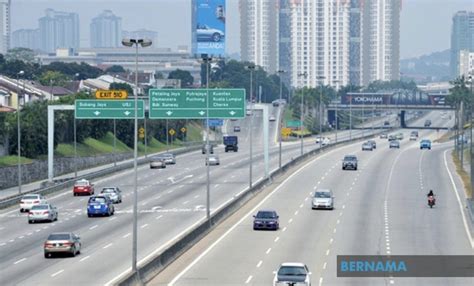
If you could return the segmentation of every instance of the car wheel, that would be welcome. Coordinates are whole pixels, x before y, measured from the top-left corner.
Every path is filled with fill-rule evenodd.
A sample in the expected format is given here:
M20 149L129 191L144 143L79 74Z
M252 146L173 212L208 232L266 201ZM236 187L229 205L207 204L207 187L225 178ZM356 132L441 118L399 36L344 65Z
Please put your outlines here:
M214 33L212 37L213 41L215 42L219 42L221 39L221 35L218 33Z
M92 215L88 213L88 215L87 213L88 217L92 217Z
M74 246L72 253L71 252L72 257L75 257L76 255L76 249Z
M44 257L47 259L48 258L50 258L50 254L46 253L44 253Z
M34 222L32 220L28 220L28 223L31 224Z

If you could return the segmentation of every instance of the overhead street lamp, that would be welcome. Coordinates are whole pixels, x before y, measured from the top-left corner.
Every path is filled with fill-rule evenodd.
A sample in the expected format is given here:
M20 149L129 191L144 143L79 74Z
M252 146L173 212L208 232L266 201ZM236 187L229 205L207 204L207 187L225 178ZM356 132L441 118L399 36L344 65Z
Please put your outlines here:
M134 197L133 210L133 225L132 260L132 272L137 272L137 231L138 217L137 213L138 209L138 192L137 187L138 182L137 168L138 146L137 147L138 137L138 72L138 49L140 45L143 48L148 47L152 45L152 41L147 39L123 39L122 44L127 47L136 46L135 69L135 85L134 118L134 189L133 193Z
M282 160L282 125L281 123L282 121L280 117L279 124L278 132L279 136L279 168L281 168ZM282 74L286 72L285 71L280 69L276 72L279 74L280 87L279 94L280 103L279 101L279 107L281 110L282 100Z
M471 110L469 111L470 121L470 170L471 188L474 189L474 168L473 143L473 130L472 132L473 126L473 115L474 109L473 111L473 107L471 104ZM473 91L474 77L474 72L471 72L468 77L468 81L470 84L470 92L471 92L470 96L473 97L474 95ZM471 191L471 198L473 198L474 196Z
M336 84L336 94L335 92L336 97L336 101L335 116L335 141L337 144L338 136L337 138L338 126L338 104L337 100L338 96L338 84L342 81L336 80L332 82Z
M20 195L22 192L22 178L21 157L21 134L20 113L20 100L21 98L20 93L24 93L25 88L24 85L24 80L26 79L23 79L23 90L24 91L20 92L19 78L25 74L23 70L21 70L21 71L17 73L17 153L18 175L18 190Z
M303 107L304 95L304 88L305 84L304 83L302 90L301 98L300 117L300 128L301 146L301 154L302 156L304 152L303 148L304 143L303 142L303 128L304 114L303 110L304 106ZM304 79L306 79L308 75L307 71L302 73L298 73L298 77L304 77Z
M321 81L320 86L320 90L319 109L319 131L320 142L319 146L320 152L322 148L322 126L323 116L322 103L323 105L322 99L323 87L324 79L327 77L323 76L318 76L317 79Z
M253 158L252 139L253 119L253 112L254 114L253 107L253 73L256 67L253 63L245 67L250 71L250 95L249 95L251 110L250 118L249 139L249 188L252 188L252 163Z

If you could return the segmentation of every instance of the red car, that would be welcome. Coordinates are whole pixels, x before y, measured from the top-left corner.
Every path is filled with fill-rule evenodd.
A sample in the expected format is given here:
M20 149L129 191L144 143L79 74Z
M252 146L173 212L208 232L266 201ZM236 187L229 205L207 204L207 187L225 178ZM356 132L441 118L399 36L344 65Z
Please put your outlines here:
M94 194L94 185L89 182L88 180L82 179L83 180L76 181L76 182L73 189L73 194L74 196L88 194L86 195L90 195Z

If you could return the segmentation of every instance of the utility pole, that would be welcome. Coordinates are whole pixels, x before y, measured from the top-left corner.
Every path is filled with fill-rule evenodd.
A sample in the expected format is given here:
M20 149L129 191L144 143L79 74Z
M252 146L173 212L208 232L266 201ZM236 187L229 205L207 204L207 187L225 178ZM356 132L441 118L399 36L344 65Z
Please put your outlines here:
M304 98L304 92L305 84L303 84L303 86L301 94L301 98L300 115L300 129L301 147L301 155L305 154L304 153L304 144L303 135L304 109L304 104L303 106ZM298 73L298 77L303 77L305 81L308 75L307 71L302 73Z

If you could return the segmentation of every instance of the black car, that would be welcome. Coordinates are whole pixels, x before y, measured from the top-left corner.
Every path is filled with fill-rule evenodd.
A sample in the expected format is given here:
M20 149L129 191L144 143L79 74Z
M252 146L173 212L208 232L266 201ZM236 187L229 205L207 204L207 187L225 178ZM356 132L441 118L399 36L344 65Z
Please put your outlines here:
M342 170L346 170L349 169L353 170L357 170L358 166L358 161L356 156L354 155L346 155L343 160L342 165Z
M202 154L206 154L206 150L207 150L206 146L208 145L204 144L202 147ZM214 152L213 147L214 147L211 143L209 146L210 154L214 154Z
M277 211L271 210L259 210L257 214L252 217L254 217L253 228L255 230L262 229L266 229L277 230L279 227L279 217L276 212Z

